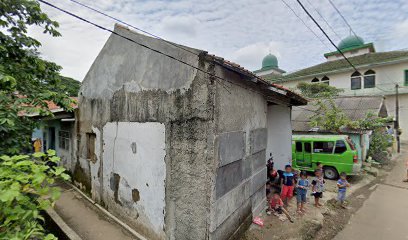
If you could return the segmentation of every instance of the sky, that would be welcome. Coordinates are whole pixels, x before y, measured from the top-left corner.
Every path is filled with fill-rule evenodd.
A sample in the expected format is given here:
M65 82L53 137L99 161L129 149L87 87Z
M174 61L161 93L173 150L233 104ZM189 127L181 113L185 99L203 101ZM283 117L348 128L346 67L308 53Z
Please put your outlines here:
M270 52L277 56L280 68L289 72L317 64L325 61L324 53L336 50L303 11L296 0L239 0L229 1L221 0L213 1L191 0L158 1L154 0L76 0L167 40L206 51L237 63L250 70L258 70L261 66L262 58ZM59 30L62 36L55 38L44 34L36 26L28 32L42 43L40 51L44 58L55 62L63 67L62 74L82 81L109 36L108 33L43 4L41 4L43 11L60 24ZM367 42L374 42L377 51L388 51L408 48L408 1L402 0L332 0L357 34ZM330 4L328 0L300 0L336 44L342 39L350 35L350 30L340 16ZM68 0L47 0L55 5L112 30L115 22L99 14L78 5ZM295 11L299 18L283 3L285 2ZM319 39L311 32L317 33Z

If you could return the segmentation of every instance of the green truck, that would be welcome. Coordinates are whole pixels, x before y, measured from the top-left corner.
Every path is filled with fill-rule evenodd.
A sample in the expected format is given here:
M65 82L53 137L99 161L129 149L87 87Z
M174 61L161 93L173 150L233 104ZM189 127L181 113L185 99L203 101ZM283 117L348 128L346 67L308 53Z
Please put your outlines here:
M350 175L356 175L361 171L362 162L358 160L358 154L350 138L346 135L293 135L292 140L292 164L294 168L300 170L313 171L317 168L316 163L320 161L323 165L323 169L324 177L328 179L336 179L339 177L339 173L344 172Z

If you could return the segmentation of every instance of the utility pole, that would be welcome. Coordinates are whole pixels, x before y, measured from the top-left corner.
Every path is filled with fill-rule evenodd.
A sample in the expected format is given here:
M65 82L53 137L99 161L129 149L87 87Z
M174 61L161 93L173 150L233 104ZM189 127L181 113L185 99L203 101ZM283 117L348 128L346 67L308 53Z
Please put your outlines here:
M394 130L395 129L397 145L397 152L400 153L400 144L399 127L399 86L397 83L395 86L395 112L396 110L395 116L396 120L395 118Z

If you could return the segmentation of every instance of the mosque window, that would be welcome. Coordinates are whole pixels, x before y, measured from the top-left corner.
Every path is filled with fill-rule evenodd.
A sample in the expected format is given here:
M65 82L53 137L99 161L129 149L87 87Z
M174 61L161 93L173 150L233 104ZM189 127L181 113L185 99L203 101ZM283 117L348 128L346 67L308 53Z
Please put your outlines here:
M405 86L408 86L408 70L405 70L404 73L405 80L404 83Z
M354 90L361 89L361 75L358 71L354 72L351 76L351 89Z
M329 82L330 79L326 76L325 76L321 79L321 83L323 83L329 85L330 85Z
M311 82L315 83L320 81L319 80L319 79L315 77L316 78L313 78Z
M375 86L375 71L371 70L369 70L364 73L364 88L374 88Z

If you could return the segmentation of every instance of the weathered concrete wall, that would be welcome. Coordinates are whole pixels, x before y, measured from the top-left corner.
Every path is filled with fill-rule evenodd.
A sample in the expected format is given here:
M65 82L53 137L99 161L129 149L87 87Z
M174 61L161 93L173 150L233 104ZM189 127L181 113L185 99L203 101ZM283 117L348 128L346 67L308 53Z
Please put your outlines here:
M245 87L223 81L222 85L217 83L216 106L216 118L215 155L217 166L215 180L215 189L211 199L210 234L209 239L228 239L246 229L252 221L252 216L257 214L264 207L266 174L265 163L265 152L267 141L266 119L267 103L262 95ZM239 75L231 72L224 72L218 67L219 74L234 82L240 83Z
M292 137L291 116L291 109L289 106L277 105L268 105L267 122L267 133L268 137L267 143L266 158L268 159L271 153L274 160L275 165L274 166L278 169L283 170L286 164L290 164L292 160L291 141Z
M79 92L90 98L111 98L117 90L123 89L127 92L139 92L143 90L156 89L160 89L167 91L185 90L189 88L196 74L197 70L163 55L141 46L133 42L128 41L117 35L111 35L84 79L83 84L93 88L85 87ZM148 47L159 50L168 55L176 57L197 67L199 51L192 49L188 50L197 53L197 55L181 50L160 40L147 37L143 35L132 32L119 26L115 26L115 32L138 43L142 43Z
M78 156L74 173L75 180L99 202L103 204L107 209L150 239L208 239L208 220L210 213L210 199L215 172L214 153L214 83L208 76L160 55L149 51L116 36L111 36L92 66L84 81L80 91L80 102L78 122L79 136ZM162 51L211 72L212 68L209 64L199 60L197 56L162 42L118 28L117 32ZM151 145L154 150L165 144L165 155L163 160L163 150L155 150L148 154L138 156L138 140L144 146ZM94 155L89 156L90 136L94 143ZM156 131L161 132L156 139L152 133ZM146 129L142 131L142 126L156 126Z

